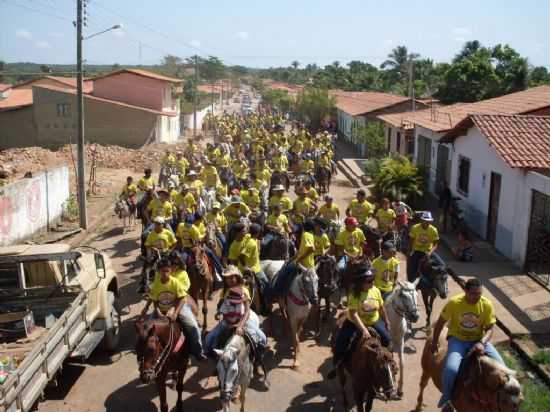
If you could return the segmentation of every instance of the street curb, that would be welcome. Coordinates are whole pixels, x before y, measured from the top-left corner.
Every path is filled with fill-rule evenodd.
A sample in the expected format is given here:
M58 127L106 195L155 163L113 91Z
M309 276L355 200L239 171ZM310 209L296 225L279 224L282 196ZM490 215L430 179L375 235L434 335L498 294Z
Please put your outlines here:
M361 187L357 180L347 168L342 160L336 163L337 168L341 171L352 184L353 186L357 188Z
M103 223L107 220L107 218L112 212L111 208L106 208L101 214L88 225L88 229L81 232L77 234L74 238L69 240L67 243L72 247L83 245L93 234L94 236L94 231Z

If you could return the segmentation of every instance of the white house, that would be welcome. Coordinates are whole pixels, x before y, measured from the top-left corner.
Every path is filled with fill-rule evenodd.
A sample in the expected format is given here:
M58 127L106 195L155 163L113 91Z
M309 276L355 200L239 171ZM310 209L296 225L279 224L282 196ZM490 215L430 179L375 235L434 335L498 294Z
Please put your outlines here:
M451 169L451 153L448 144L439 144L442 137L470 114L507 114L512 115L519 114L550 115L550 86L541 86L474 103L459 103L448 106L436 106L412 112L392 113L381 114L376 117L386 124L386 132L390 140L389 145L391 151L397 151L396 144L391 141L396 141L398 132L402 136L412 133L414 142L406 141L407 146L404 150L401 142L400 152L406 150L408 154L415 152L413 157L416 164L423 167L425 172L427 190L431 195L436 196L443 180L449 181Z
M493 243L496 249L519 265L529 270L538 271L543 264L547 274L550 266L550 116L488 115L469 115L442 138L441 142L450 144L452 163L450 185L453 194L462 198L461 205L465 212L465 218L470 228L483 238Z

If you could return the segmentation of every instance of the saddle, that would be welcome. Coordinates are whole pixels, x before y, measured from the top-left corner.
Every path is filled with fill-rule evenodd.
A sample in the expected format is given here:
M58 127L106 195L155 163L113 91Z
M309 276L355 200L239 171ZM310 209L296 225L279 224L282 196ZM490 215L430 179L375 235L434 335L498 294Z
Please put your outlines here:
M250 349L249 356L250 360L254 363L256 359L260 352L258 346L255 342L251 335L245 331L244 336L243 336L246 342ZM227 343L230 339L235 333L235 328L227 328L220 334L216 348L217 349L223 350Z

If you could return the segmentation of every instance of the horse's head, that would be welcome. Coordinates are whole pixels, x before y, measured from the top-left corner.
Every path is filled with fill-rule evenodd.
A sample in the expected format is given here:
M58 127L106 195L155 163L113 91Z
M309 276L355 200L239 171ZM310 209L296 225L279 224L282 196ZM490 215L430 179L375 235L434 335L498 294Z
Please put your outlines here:
M380 341L376 338L370 338L365 341L364 346L371 355L369 362L370 366L370 379L374 389L377 391L381 390L383 397L384 395L387 401L396 390L396 384L397 366L390 351L381 345Z
M328 287L332 286L336 272L336 261L334 257L329 255L324 255L319 258L317 265L317 272L320 283L322 287Z
M135 324L137 336L136 349L136 354L139 367L140 378L143 383L148 384L152 382L156 377L158 373L158 361L161 355L163 349L163 345L159 337L156 332L155 324L152 322L142 320L138 320Z
M446 299L448 295L448 272L446 267L444 263L438 259L436 261L432 255L432 260L425 262L422 269L422 273L426 276L432 287L441 299Z
M317 275L314 270L309 269L302 272L301 276L303 288L304 293L310 303L315 306L318 304L318 294L319 280Z
M415 282L399 281L398 283L398 287L394 293L393 302L398 311L402 313L405 318L412 323L419 321L419 312L418 308L416 287L419 281L419 277Z
M473 384L480 390L479 397L486 397L490 403L495 404L490 409L505 412L518 412L521 404L524 398L522 393L520 384L516 378L516 372L499 363L493 359L487 356L480 356L477 381ZM480 393L485 392L485 394Z
M246 344L243 338L237 335L233 335L228 342L223 350L215 349L214 352L218 357L217 366L220 394L220 398L225 411L232 397L235 392L238 385L239 371L239 361L238 363L239 353Z

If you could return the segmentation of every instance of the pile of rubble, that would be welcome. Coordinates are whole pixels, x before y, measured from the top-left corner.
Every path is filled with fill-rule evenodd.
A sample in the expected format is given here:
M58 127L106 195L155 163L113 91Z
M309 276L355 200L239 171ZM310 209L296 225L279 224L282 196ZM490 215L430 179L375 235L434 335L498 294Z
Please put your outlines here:
M72 172L77 161L76 145L67 145L55 150L51 150L39 147L14 148L0 151L0 179L6 179L13 180L29 174L34 174L53 167L64 165L68 166ZM147 166L157 170L166 150L176 151L184 148L183 144L172 145L160 144L152 144L139 149L132 149L110 145L88 144L86 148L86 163L87 169L94 164L99 168L120 169L127 169L137 172L142 172Z

